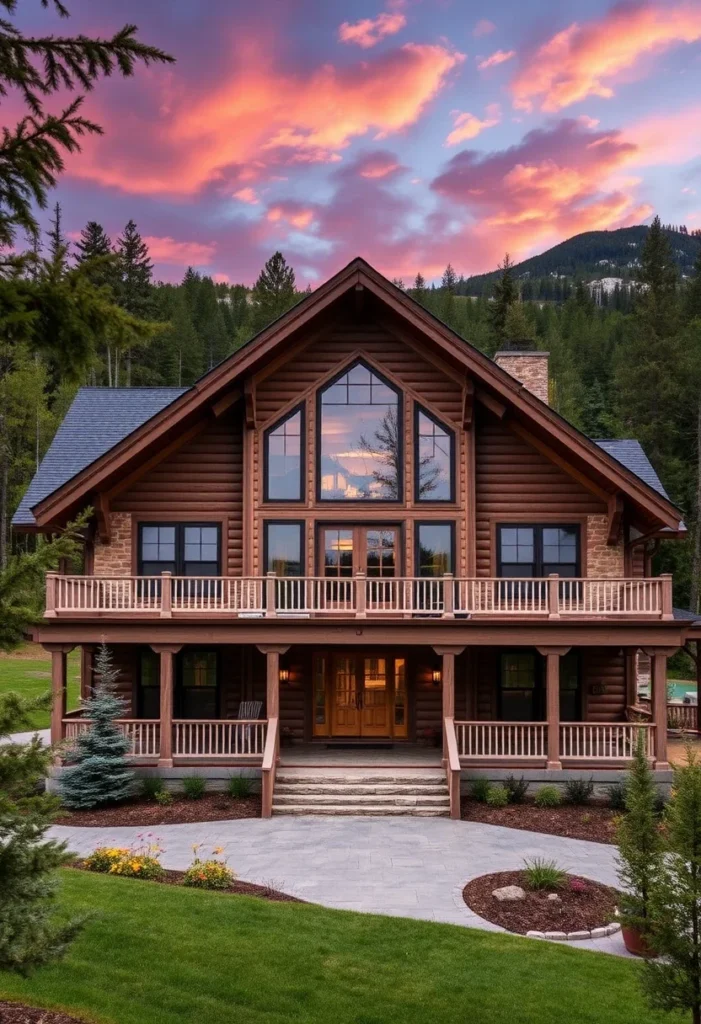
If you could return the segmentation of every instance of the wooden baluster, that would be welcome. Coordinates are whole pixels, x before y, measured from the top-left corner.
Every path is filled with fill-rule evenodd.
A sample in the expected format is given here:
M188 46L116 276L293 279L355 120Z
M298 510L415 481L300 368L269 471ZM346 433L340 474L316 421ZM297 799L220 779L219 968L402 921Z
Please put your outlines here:
M364 572L360 571L356 573L355 582L355 614L357 618L365 618L367 614L366 607L366 578Z

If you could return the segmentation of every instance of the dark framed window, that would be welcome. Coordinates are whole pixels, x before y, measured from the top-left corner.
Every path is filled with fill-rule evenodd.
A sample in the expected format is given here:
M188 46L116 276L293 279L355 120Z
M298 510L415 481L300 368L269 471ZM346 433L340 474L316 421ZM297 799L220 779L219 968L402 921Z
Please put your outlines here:
M455 500L455 433L417 404L415 408L414 421L415 447L415 500L421 502L451 502Z
M138 715L144 719L160 719L160 662L158 654L149 648L145 648L140 651L139 660L139 685L137 699Z
M304 461L302 455L304 444L304 407L300 406L264 433L264 501L301 501L304 494Z
M304 529L305 525L303 521L273 521L269 520L264 523L264 564L266 573L273 572L278 576L302 576L304 563Z
M560 720L565 722L582 720L581 659L578 650L572 650L560 658Z
M415 575L425 577L438 577L454 571L455 526L454 522L416 522Z
M175 698L175 709L177 716L186 719L217 719L219 710L219 660L216 650L184 650L179 656Z
M543 711L543 682L542 661L535 651L510 651L500 654L500 686L499 690L500 720L522 722L537 721L541 719Z
M500 577L545 577L554 572L566 577L578 577L580 573L580 525L538 524L499 524L497 528L497 572Z
M160 575L164 570L180 576L219 576L221 571L221 528L218 523L140 523L138 535L138 575Z
M317 393L317 494L320 501L399 501L402 494L402 396L388 381L362 361L357 361Z

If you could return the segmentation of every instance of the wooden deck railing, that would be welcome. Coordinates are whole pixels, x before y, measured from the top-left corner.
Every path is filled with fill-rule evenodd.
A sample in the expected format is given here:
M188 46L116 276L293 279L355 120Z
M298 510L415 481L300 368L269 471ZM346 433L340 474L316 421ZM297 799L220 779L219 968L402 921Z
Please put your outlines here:
M560 746L562 759L590 761L623 761L630 760L634 753L640 736L643 737L645 754L652 759L655 754L654 743L655 725L647 723L637 723L621 722L608 724L576 723L565 723L560 726Z
M348 578L300 577L181 577L165 573L160 576L68 576L47 573L46 617L121 614L167 617L190 615L257 617L299 617L322 616L363 618L376 616L461 618L487 616L545 617L640 617L656 619L672 619L672 576L642 579L574 579L551 576L539 579L426 577L367 578L362 572Z
M266 740L267 720L174 720L173 725L172 757L182 760L192 759L237 761L262 759ZM158 759L160 752L160 720L122 719L116 723L122 732L129 738L131 745L128 756L139 759ZM63 720L64 735L68 742L75 740L80 733L90 727L90 719L71 716Z
M539 760L547 760L547 722L455 722L458 753L461 760L499 762ZM607 762L616 763L629 760L634 752L639 735L643 734L646 754L652 759L655 754L654 742L655 726L647 723L561 723L560 728L560 757L566 761Z
M446 763L446 773L449 791L450 811L450 817L457 820L461 818L460 796L461 768L454 719L447 716L444 720L444 732Z
M544 760L547 755L547 723L519 722L455 722L459 758L495 761L505 759L521 760L538 759Z
M279 753L278 717L271 717L269 721L262 764L262 789L261 815L264 819L272 816L272 810L276 772Z
M686 731L696 732L698 729L698 709L697 705L667 703L667 720L669 728L680 729Z

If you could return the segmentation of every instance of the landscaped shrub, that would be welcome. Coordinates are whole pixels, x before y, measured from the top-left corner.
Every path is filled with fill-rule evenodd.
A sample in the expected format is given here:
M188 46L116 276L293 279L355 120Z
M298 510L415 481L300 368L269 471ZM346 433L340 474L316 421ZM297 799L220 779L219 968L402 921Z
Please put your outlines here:
M85 868L97 872L149 880L160 879L166 873L159 860L162 849L156 842L148 841L129 848L113 848L99 847L84 860Z
M573 778L566 781L564 786L566 802L575 805L583 805L587 804L594 791L594 783L592 777L588 780Z
M219 860L215 858L222 853L222 848L216 846L212 851L214 857L202 860L199 855L200 844L196 844L193 848L195 858L184 874L183 883L186 886L207 889L226 889L235 881L236 875L228 866L225 860Z
M194 800L201 799L205 792L206 788L206 781L202 776L194 775L183 778L182 783L184 795L187 799Z
M227 788L228 795L237 799L246 798L252 795L253 785L251 778L238 775L229 777Z
M155 801L161 806L169 806L173 804L174 800L173 794L169 790L163 789L155 794Z
M618 862L618 874L622 890L619 905L623 925L634 928L644 935L649 931L651 904L651 895L660 876L663 861L662 842L658 817L655 810L656 789L641 735L638 740L631 765L627 773L625 788L626 813L619 817L617 828Z
M471 785L471 794L474 799L479 802L486 802L491 788L489 780L482 778L478 778L473 781Z
M668 803L668 800L664 793L658 789L655 793L654 800L654 807L655 813L659 815L663 814Z
M625 799L625 786L621 783L615 783L607 788L608 803L610 808L617 811L624 811L626 806Z
M535 802L538 807L545 808L553 808L561 805L562 799L560 789L553 785L547 785L540 788L537 792L535 798Z
M490 788L487 797L487 803L490 807L499 808L507 806L509 800L508 793L505 787L501 785L497 785Z
M142 794L144 798L151 800L155 800L158 794L164 790L165 784L163 779L159 776L147 776L142 779Z
M121 859L129 854L128 848L119 848L97 847L83 862L85 867L89 870L100 873L109 873L113 865Z
M503 785L507 792L509 803L518 804L522 804L527 794L529 783L522 777L517 780L514 775L510 775L504 781Z
M548 860L541 858L536 858L524 861L524 872L526 885L533 890L552 889L559 888L563 885L566 875L554 860Z

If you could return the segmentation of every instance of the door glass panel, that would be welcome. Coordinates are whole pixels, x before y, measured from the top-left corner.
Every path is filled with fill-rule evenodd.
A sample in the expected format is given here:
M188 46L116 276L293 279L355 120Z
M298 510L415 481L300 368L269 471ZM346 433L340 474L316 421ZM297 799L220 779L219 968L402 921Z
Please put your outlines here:
M572 651L560 659L560 721L577 721L581 720L580 699L580 687L579 658L577 652Z
M356 656L337 655L334 659L333 666L333 731L335 735L355 736L359 734L359 706L356 676Z
M192 718L213 719L217 717L217 654L213 651L193 651L184 653L182 663L182 718Z
M324 532L324 576L329 577L351 577L353 573L353 530L347 529L326 528Z
M510 653L502 655L501 662L501 719L505 721L535 721L536 656L530 653Z
M390 577L395 575L396 550L396 530L366 530L366 565L365 570L368 577Z
M394 733L395 737L405 737L407 734L407 705L406 682L406 662L404 658L396 658L394 661L394 684L395 688L394 701Z
M327 661L326 657L322 655L317 655L314 660L314 734L326 735L328 730L327 715L326 688L326 669Z

